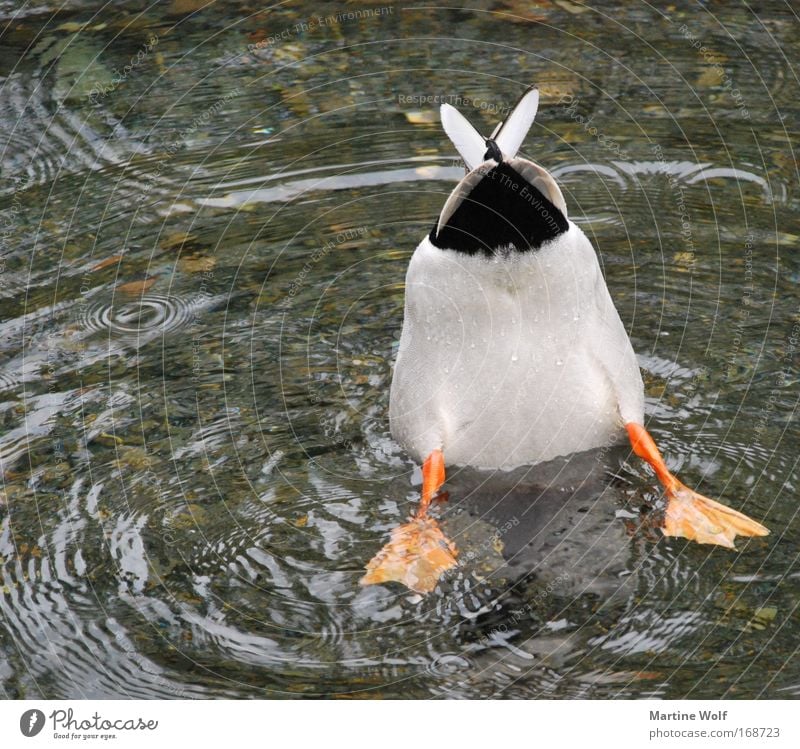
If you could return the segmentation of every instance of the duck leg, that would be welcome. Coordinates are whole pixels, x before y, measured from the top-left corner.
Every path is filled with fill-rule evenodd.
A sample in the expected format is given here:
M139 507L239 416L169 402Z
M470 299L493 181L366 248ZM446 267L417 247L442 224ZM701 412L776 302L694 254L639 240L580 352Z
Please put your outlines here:
M441 450L434 450L428 457L423 466L423 484L421 501L418 509L411 521L395 528L391 533L390 541L376 554L366 567L366 573L359 582L364 585L396 581L417 592L424 593L432 591L443 573L457 564L455 558L457 553L454 544L445 537L435 520L427 515L429 507L445 480L444 458Z
M670 473L653 439L642 425L628 422L626 427L633 451L652 467L664 488L668 501L663 529L664 535L684 537L699 543L715 544L735 549L733 542L737 535L746 536L764 536L770 533L767 528L743 514L711 499L705 497L688 488Z

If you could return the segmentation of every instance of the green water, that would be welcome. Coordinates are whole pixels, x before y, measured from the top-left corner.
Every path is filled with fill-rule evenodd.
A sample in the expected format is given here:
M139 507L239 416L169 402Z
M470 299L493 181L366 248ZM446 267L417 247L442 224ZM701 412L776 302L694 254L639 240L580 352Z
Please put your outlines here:
M798 21L784 3L759 4L757 17L743 3L605 4L602 13L572 2L504 2L449 11L403 5L293 3L268 11L256 3L175 1L160 3L0 3L0 250L0 415L0 694L6 698L119 697L792 697L800 695L797 428L799 308L797 230ZM403 279L407 263L462 171L437 121L438 101L451 101L487 132L531 82L542 88L540 114L523 150L556 174L574 218L591 237L644 371L649 427L683 481L764 521L773 534L728 551L661 537L657 527L658 489L648 471L625 452L578 456L539 473L487 476L455 471L437 516L460 550L460 567L424 599L395 586L359 587L363 566L415 507L420 472L388 432L388 386L402 319Z

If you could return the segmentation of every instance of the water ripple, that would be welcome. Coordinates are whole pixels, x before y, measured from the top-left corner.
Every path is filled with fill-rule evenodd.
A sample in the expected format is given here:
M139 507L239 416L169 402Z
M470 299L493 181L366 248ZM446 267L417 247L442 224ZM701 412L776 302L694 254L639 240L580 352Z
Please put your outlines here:
M81 316L80 324L88 333L107 332L113 337L129 343L140 345L152 339L154 334L167 334L192 323L197 313L215 301L204 295L189 297L148 294L132 301L96 302L86 307Z

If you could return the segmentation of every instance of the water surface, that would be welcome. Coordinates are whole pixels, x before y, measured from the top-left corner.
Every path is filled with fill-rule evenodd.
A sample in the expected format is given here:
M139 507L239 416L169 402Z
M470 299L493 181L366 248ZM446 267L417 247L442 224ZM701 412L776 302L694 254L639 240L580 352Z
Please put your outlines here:
M55 5L1 2L0 82L2 258L0 362L0 694L7 698L190 697L792 697L800 694L797 427L800 260L797 256L798 21L783 3L732 8L720 3L620 4L600 13L573 2L499 2L491 9L444 10L370 4L294 3L267 11L247 2L126 3L124 9L81 0ZM438 517L461 551L459 568L425 599L394 586L358 587L364 565L415 505L420 471L388 434L388 387L401 324L404 268L463 170L437 121L438 101L451 101L487 132L531 82L542 88L541 112L524 150L558 177L573 217L593 239L611 292L638 353L646 384L648 425L684 482L766 522L773 534L730 551L661 538L654 517L660 494L649 472L622 448L502 476L453 471Z

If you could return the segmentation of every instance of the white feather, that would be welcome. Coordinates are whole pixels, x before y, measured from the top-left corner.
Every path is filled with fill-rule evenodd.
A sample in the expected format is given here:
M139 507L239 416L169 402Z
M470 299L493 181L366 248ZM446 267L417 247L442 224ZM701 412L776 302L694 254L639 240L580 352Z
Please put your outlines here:
M531 88L522 96L515 106L512 112L499 129L494 139L503 155L507 159L512 159L516 155L534 120L538 109L539 97L539 91L535 88Z
M484 161L483 157L486 150L485 140L459 111L447 103L441 105L441 119L444 130L455 146L470 171Z
M643 423L644 395L637 360L626 332L608 292L596 254L587 236L572 222L568 230L538 250L491 258L438 249L425 237L415 251L407 272L404 321L391 387L389 413L392 434L417 460L423 460L435 449L442 449L449 464L508 469L624 440L623 422Z

